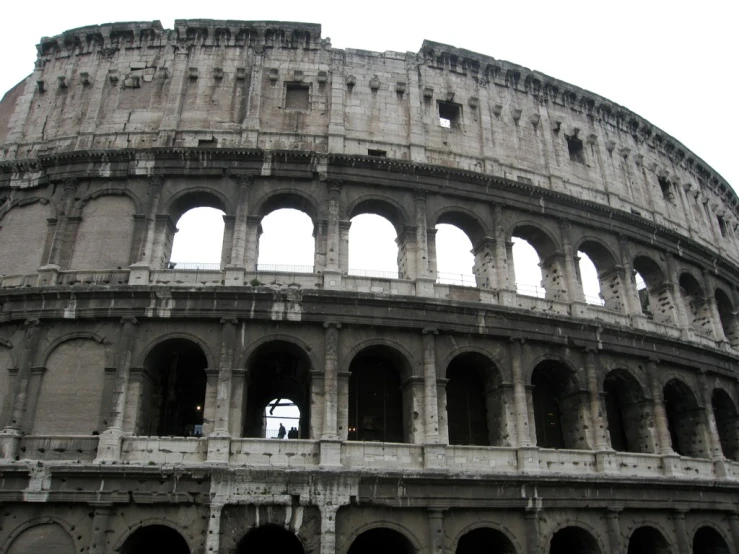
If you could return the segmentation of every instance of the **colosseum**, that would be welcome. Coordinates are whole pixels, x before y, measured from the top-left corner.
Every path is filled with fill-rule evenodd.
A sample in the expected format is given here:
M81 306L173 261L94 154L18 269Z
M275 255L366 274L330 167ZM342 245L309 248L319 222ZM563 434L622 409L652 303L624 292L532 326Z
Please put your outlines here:
M427 40L417 54L333 48L316 24L178 19L170 31L156 21L89 26L40 39L34 72L5 95L0 110L0 551L12 554L203 553L428 554L725 554L739 552L739 318L739 199L726 181L686 147L636 114L598 95L518 65ZM262 219L284 207L302 211L313 221L314 265L302 272L258 265ZM365 213L389 220L396 232L398 274L377 276L349 271L350 221ZM217 208L225 214L220 263L211 267L173 263L171 254L180 216L197 207ZM471 239L475 283L450 283L439 276L435 234L439 224L454 225ZM527 242L539 256L542 295L517 286L513 245ZM267 434L267 414L284 403L299 411L295 438L280 440ZM600 292L596 300L584 293L580 259L595 265Z

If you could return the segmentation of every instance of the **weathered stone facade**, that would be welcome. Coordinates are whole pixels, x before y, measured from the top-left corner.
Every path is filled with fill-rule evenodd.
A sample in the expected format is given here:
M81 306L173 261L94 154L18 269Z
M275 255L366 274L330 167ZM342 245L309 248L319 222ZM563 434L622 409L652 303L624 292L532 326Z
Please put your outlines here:
M428 41L418 54L333 49L314 24L190 20L165 31L157 22L91 26L41 40L35 72L0 102L0 504L0 552L38 552L292 552L358 554L380 550L433 553L726 553L739 551L739 422L737 411L739 256L737 195L702 160L645 120L608 100L519 66ZM303 210L315 223L315 264L310 274L257 271L260 220L284 206ZM197 205L221 208L226 222L220 270L168 269L176 220ZM381 214L395 225L399 248L397 280L348 275L348 233L352 216ZM434 232L437 223L454 223L474 243L476 288L437 283ZM288 397L301 408L300 439L266 440L260 418L269 399ZM517 293L511 238L527 239L540 255L545 299ZM598 268L603 307L585 302L576 257L586 253ZM186 436L199 420L203 436ZM198 420L185 406L203 405Z

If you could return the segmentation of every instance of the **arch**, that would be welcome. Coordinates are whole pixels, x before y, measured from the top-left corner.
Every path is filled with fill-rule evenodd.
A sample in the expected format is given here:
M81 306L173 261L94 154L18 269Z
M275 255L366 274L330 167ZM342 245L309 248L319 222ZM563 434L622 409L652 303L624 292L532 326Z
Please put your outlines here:
M159 436L201 436L203 432L204 414L207 409L205 402L207 357L196 342L180 338L170 338L159 342L148 351L143 364L149 378L142 381L140 416L137 426L139 434Z
M575 246L574 251L582 251L591 259L599 274L608 271L618 264L618 257L610 247L604 242L598 238L590 236L582 236Z
M510 237L513 244L511 251L513 257L511 266L515 280L518 293L533 296L541 297L539 287L543 287L544 297L550 300L556 300L565 301L569 300L568 287L564 280L565 272L565 259L555 238L542 226L534 222L518 221L512 231ZM538 259L535 266L532 253L526 252L523 243L532 249Z
M502 378L499 370L490 358L477 352L464 352L452 359L446 368L447 416L450 444L507 446L506 404L505 391L500 387Z
M410 225L411 219L403 206L394 200L384 196L368 195L363 195L347 206L346 213L349 220L358 215L365 214L372 214L381 216L388 220L394 227L398 236L401 236L406 226Z
M75 542L69 525L54 517L43 517L30 520L16 527L11 533L1 551L10 554L34 554L38 552L52 552L60 554L73 554L77 551Z
M53 350L63 343L71 340L80 339L88 339L104 345L108 346L104 341L105 339L96 333L83 331L77 331L75 332L67 333L53 340L42 352L40 358L42 366L46 366L48 362L48 359ZM112 367L112 353L106 357L106 363Z
M673 450L680 455L695 457L707 457L707 448L705 442L705 436L703 419L704 415L703 410L699 405L693 392L683 381L677 378L671 378L663 388L663 396Z
M127 188L120 188L111 186L110 188L98 189L88 193L78 201L75 210L75 215L80 216L87 205L90 201L107 196L126 196L132 201L135 207L135 214L144 214L144 206L140 198L131 190Z
M735 346L739 345L739 321L737 317L734 305L729 295L722 288L716 288L714 296L721 325L725 336L730 345Z
M112 552L119 552L126 540L135 532L142 528L150 526L158 526L167 527L178 533L186 542L190 551L193 551L193 544L187 538L186 529L182 527L174 521L160 517L147 517L143 519L127 525L112 544Z
M506 534L494 528L481 526L462 535L456 542L455 554L478 554L483 548L486 553L493 554L517 554L517 550L514 544Z
M477 246L484 238L490 234L488 230L479 216L470 210L457 206L444 206L431 216L429 228L441 224L446 224L455 226L465 233L472 243L473 248Z
M642 313L648 317L657 317L657 319L666 320L672 319L670 315L659 316L660 298L663 296L662 289L665 282L665 273L661 266L649 256L644 254L638 254L633 259L632 266L636 275L640 276L643 281L645 287L640 289L637 282L637 292L640 303Z
M587 303L602 304L607 308L616 311L624 311L624 305L623 296L625 291L621 276L622 272L616 271L617 265L617 257L605 243L593 237L583 237L574 251L579 255L582 255L591 262L596 274L594 279L597 283L586 281L582 265L587 261L581 257L580 263L575 266L580 284L586 294L585 298ZM590 287L597 288L598 298L590 298L585 289Z
M554 359L545 359L537 364L531 375L532 395L534 407L534 417L536 429L537 445L544 448L566 449L585 449L590 448L585 438L586 434L584 426L588 420L587 400L580 387L574 371L570 366Z
M33 421L32 433L38 435L87 435L101 433L105 428L103 409L106 361L105 348L99 342L85 338L76 338L59 343L50 353L45 364Z
M299 438L310 438L310 413L311 397L310 390L312 363L306 352L293 341L271 340L262 343L250 353L245 365L249 382L243 428L244 437L265 437L266 431L265 407L275 399L290 399L300 410Z
M605 406L611 445L614 450L619 451L642 453L651 453L655 450L649 425L653 417L650 404L646 402L646 397L644 389L638 379L628 370L618 368L609 371L603 382L603 388L605 395Z
M260 222L257 252L257 271L286 271L311 273L315 271L320 271L325 265L326 258L325 245L325 226L316 225L316 220L305 211L292 208L280 207L264 215ZM285 229L290 229L289 233L285 233Z
M39 201L23 203L18 202L4 214L0 228L0 275L8 275L34 273L46 262L44 257L49 231L50 207L48 202Z
M166 341L172 339L181 339L190 341L196 344L204 354L207 362L207 368L213 368L218 367L216 361L207 344L200 336L187 332L177 331L162 334L156 337L146 344L137 357L137 364L139 367L144 366L146 359L154 348Z
M420 549L417 543L412 540L407 530L399 525L388 522L383 522L383 524L374 524L370 526L365 526L356 531L353 536L346 554L374 554L381 551L388 551L399 554L413 554Z
M0 222L12 209L32 205L36 203L46 206L48 205L52 212L51 217L56 219L58 215L58 209L56 203L47 198L39 197L28 197L30 198L25 198L13 200L6 204L0 207Z
M279 209L294 209L309 215L315 227L320 212L319 207L319 203L316 199L302 191L285 188L283 189L273 190L258 200L255 204L255 212L260 219Z
M189 187L184 190L174 193L167 201L163 203L164 209L160 211L169 215L173 222L177 222L183 214L192 209L202 207L214 208L222 211L228 215L233 215L234 211L230 201L222 191L209 187Z
M558 242L544 227L533 221L522 220L515 223L509 235L509 240L515 237L520 238L526 241L536 250L537 254L542 262L560 250Z
M419 376L417 369L417 363L412 353L402 344L391 339L383 338L372 338L357 343L347 354L345 359L351 364L360 352L370 347L378 346L385 347L397 351L402 358L402 373L401 377L404 381L415 376Z
M448 367L452 360L458 356L463 354L474 353L486 358L493 364L500 375L502 382L510 382L510 370L503 363L499 356L496 356L495 353L474 345L465 345L463 346L458 346L446 352L445 356L441 361L440 367Z
M565 526L560 528L553 533L549 542L549 554L601 554L602 551L600 547L599 542L591 530L587 530L584 526L578 525L576 526Z
M506 527L501 525L497 522L485 520L479 520L463 528L453 539L452 543L453 547L452 551L459 554L458 549L459 542L462 537L479 529L484 529L496 532L511 544L510 554L524 553L524 550L517 539L515 534ZM491 554L509 554L505 549L499 553L495 551Z
M629 539L627 554L670 554L671 550L670 546L664 535L657 528L650 526L641 526L632 533Z
M102 195L83 206L78 226L70 264L72 269L120 269L128 267L132 261L132 246L135 224L134 218L137 208L127 195Z
M703 289L696 277L688 272L682 272L679 278L679 286L689 326L699 332L706 334L712 334L710 310L705 298Z
M730 549L727 540L713 526L705 525L695 531L692 543L693 554L730 554Z
M291 343L301 350L304 355L310 360L311 367L316 368L321 368L322 364L316 359L315 354L311 346L306 342L300 338L295 336L282 333L270 333L263 336L249 344L242 353L239 359L239 367L247 367L248 361L255 351L265 344L270 342L279 341Z
M739 461L739 416L735 405L728 393L724 390L720 388L715 388L712 393L712 407L723 454L726 458L735 461Z
M132 529L120 543L119 547L115 551L121 554L157 554L164 551L174 554L190 554L191 548L183 533L168 523L155 523L151 521L146 521Z
M349 397L348 440L391 442L412 442L413 400L412 387L402 386L410 378L411 371L407 358L398 350L383 344L366 346L352 357L349 366Z
M251 554L255 552L271 552L289 554L305 554L305 548L297 535L280 526L273 524L265 524L251 529L238 541L235 554Z

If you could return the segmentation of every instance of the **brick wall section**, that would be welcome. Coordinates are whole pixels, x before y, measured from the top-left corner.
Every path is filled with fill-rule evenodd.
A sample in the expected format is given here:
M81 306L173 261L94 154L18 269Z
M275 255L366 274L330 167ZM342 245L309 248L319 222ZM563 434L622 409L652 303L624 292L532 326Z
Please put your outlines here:
M42 257L48 233L48 225L47 218L51 216L49 206L36 203L31 205L13 208L0 221L0 274L12 275L36 272L43 263Z
M130 264L131 246L134 229L134 220L135 206L129 198L117 196L105 196L94 200L87 204L82 213L82 218L79 225L71 263L71 269L106 269L125 268Z

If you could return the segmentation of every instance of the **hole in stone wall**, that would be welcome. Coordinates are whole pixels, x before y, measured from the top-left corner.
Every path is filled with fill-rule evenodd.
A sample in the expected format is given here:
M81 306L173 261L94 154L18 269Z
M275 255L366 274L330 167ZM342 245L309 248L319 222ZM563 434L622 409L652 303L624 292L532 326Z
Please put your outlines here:
M368 149L368 156L379 157L386 157L387 155L387 151L379 149Z
M272 211L261 220L262 233L259 239L257 271L264 272L293 273L310 273L314 272L315 256L315 235L313 222L310 216L302 211L290 208L283 208Z
M437 272L437 282L462 286L476 286L476 278L474 274L475 258L471 252L472 244L467 234L456 226L448 224L437 224L436 228L435 245Z
M348 554L376 554L379 552L391 552L394 554L414 554L416 550L410 541L398 531L386 528L375 528L364 532L355 539L348 551Z
M483 552L498 554L516 554L516 549L508 537L502 532L498 530L486 528L477 528L463 535L459 540L455 554L477 554L481 552L481 545L485 545Z
M663 535L656 529L652 527L646 526L634 531L629 540L628 550L627 554L670 554L669 546Z
M728 228L725 220L723 216L718 215L717 220L721 236L726 237L728 233Z
M224 231L224 212L218 209L207 207L198 207L185 212L177 222L177 232L172 243L169 264L169 269L220 269L222 258L222 251Z
M665 200L671 200L673 195L670 181L663 177L658 175L658 182L662 195Z
M601 284L599 279L597 270L595 265L588 255L581 251L577 251L577 257L579 258L578 265L578 270L585 300L589 304L603 306L604 302L601 293Z
M285 86L286 90L285 95L285 106L287 109L304 110L310 110L310 101L309 97L310 87L307 85L295 83L286 83Z
M304 554L305 550L301 542L295 534L277 525L268 524L250 530L238 543L236 549L236 554L244 554L258 552L272 552L282 554Z
M623 369L616 369L608 373L603 383L608 429L612 448L617 451L649 453L653 450L652 446L646 443L650 434L648 423L650 419L645 407L643 393L639 384L633 376Z
M190 550L185 540L178 532L171 528L163 525L149 525L140 528L133 532L126 540L120 550L120 554L158 554L162 552L166 552L174 554L190 554Z
M370 213L363 213L352 218L348 234L348 256L349 274L353 276L395 279L399 278L399 263L400 253L396 239L396 233L395 228L389 220L382 216Z
M584 146L583 141L576 137L572 136L566 136L566 138L569 155L570 160L577 163L585 164L584 150Z
M710 527L704 526L695 533L693 541L693 554L730 554L730 550L724 538L714 529Z
M439 121L440 126L445 128L454 129L459 127L461 112L461 105L450 102L438 101Z
M541 268L539 264L539 257L534 247L528 241L514 236L512 239L513 244L512 251L515 270L517 293L522 295L533 296L541 298L545 298L546 292L542 284L542 275Z
M288 398L276 398L268 402L264 412L264 418L265 438L292 439L300 437L300 411L297 405L293 401ZM281 429L281 426L284 430L284 435Z

